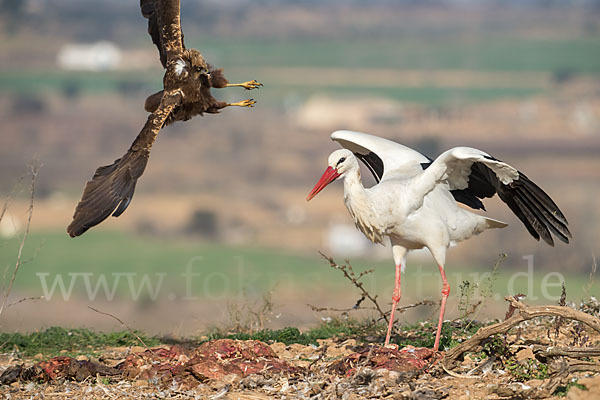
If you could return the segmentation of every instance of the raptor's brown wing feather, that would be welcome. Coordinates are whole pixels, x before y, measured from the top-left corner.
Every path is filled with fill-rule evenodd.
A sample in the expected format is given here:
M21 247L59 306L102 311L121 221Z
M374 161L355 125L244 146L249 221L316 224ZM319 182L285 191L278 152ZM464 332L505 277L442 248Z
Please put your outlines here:
M180 20L180 0L140 0L140 4L142 15L148 19L148 30L153 42L157 46L162 64L165 69L168 61L179 57L185 48L183 42L183 35Z
M146 123L128 151L124 156L116 160L113 164L99 167L92 178L86 185L81 199L77 206L71 223L66 230L71 237L79 236L92 227L102 222L110 215L117 217L125 211L132 199L137 181L144 171L149 157L151 148L167 117L175 107L181 103L181 96L176 92L167 92L163 97L161 104L156 111L149 115Z

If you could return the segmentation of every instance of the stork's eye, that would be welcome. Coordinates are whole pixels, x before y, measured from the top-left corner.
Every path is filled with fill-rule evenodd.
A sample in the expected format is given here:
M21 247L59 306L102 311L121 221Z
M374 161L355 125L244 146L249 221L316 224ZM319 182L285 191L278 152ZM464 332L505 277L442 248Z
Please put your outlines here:
M337 166L344 162L346 159L346 157L342 157L341 160L340 158L336 165Z

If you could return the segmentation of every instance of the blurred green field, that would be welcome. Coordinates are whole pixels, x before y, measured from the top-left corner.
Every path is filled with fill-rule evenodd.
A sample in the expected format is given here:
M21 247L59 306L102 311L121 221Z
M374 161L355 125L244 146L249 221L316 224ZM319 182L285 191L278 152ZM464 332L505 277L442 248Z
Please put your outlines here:
M4 92L25 93L56 92L74 96L81 93L107 93L119 91L138 90L158 90L162 85L160 72L136 71L85 72L52 70L50 71L0 71L0 89Z
M436 106L458 101L463 102L485 101L503 98L525 98L543 92L543 89L522 87L477 87L449 88L432 86L422 87L387 87L363 85L359 87L340 87L339 85L307 84L302 86L291 84L268 84L268 77L259 73L257 78L269 85L269 91L262 91L258 94L260 102L273 106L281 104L281 99L289 95L299 98L306 98L315 93L325 93L334 97L351 97L364 98L365 96L380 97L432 106ZM58 92L68 96L86 93L110 93L119 92L123 93L140 92L147 94L160 90L161 79L158 73L114 72L89 73L75 72L66 73L59 71L42 74L26 74L19 72L7 72L0 75L0 90L7 92L35 94L42 92Z
M468 102L506 98L523 98L542 92L538 87L523 87L523 82L515 82L514 87L495 87L492 81L488 87L445 88L434 84L421 87L383 87L377 84L369 87L369 76L356 76L361 86L353 88L350 82L346 89L339 86L311 82L311 75L299 84L269 83L269 76L260 74L260 68L310 67L315 68L366 68L412 70L455 70L551 73L557 79L579 75L600 75L600 37L591 36L567 40L543 40L495 38L480 38L468 41L455 38L399 41L383 38L379 40L318 40L300 39L286 40L264 39L238 39L207 38L199 40L192 37L186 38L189 46L200 48L211 63L227 69L247 67L257 71L255 78L266 84L270 90L260 91L260 101L272 105L280 104L282 96L293 93L295 97L306 97L317 92L338 96L376 96L431 105L439 105L454 101ZM124 94L155 91L161 88L161 73L158 69L147 71L124 71L80 72L53 70L5 70L0 73L0 91L18 93L60 92L64 94L120 92Z
M279 286L300 292L313 290L333 294L355 290L342 276L341 272L331 269L327 262L316 255L312 257L261 248L237 247L196 242L186 238L154 238L107 231L91 232L74 240L59 232L33 233L28 240L23 258L29 260L20 270L12 290L37 296L43 295L40 273L46 273L47 287L51 287L56 277L61 275L67 289L74 274L79 274L73 285L73 293L85 294L86 288L81 273L88 273L92 288L96 287L99 277L104 274L110 287L115 283L115 274L132 274L134 285L139 287L145 273L155 289L159 274L164 274L162 288L174 288L179 295L186 293L200 298L233 297L245 292L260 294ZM490 265L470 266L451 265L451 251L447 268L449 281L453 289L452 296L459 296L461 283L468 279L472 284L480 281L479 290L498 300L508 294L531 293L530 301L548 302L560 296L560 279L557 275L548 276L548 271L534 271L528 280L526 261L521 269L515 270L500 267L491 281L483 275L492 271L495 257L490 255ZM441 282L437 268L429 262L425 264L409 257L407 270L403 278L403 295L413 299L428 296L435 299L439 294ZM373 261L353 259L352 264L357 272L371 268L375 271L365 279L365 287L385 299L391 293L394 271L389 260ZM565 269L557 269L565 278L569 299L575 301L598 293L597 284L588 293L583 292L589 277L570 273ZM0 248L0 265L11 274L19 242L14 238L3 242ZM125 276L116 287L117 296L132 296ZM191 272L200 274L190 280L190 287L182 274ZM97 295L99 299L107 297L101 287ZM57 285L54 295L60 297L60 289ZM544 280L548 287L543 290Z
M272 39L230 40L207 38L201 40L185 37L189 46L199 48L216 65L223 66L274 67L315 67L366 68L431 69L441 70L452 69L503 71L529 71L552 72L563 70L570 70L575 73L590 74L600 74L600 37L594 36L575 38L567 40L552 40L492 37L481 37L465 40L452 36L444 39L436 38L405 40L390 38L363 40L310 40L304 39L276 40Z

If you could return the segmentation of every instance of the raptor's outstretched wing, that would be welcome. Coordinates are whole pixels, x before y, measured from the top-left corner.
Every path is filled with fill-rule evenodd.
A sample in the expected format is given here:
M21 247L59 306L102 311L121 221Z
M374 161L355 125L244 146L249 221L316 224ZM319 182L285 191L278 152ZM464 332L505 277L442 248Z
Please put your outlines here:
M160 56L161 63L165 69L167 66L167 62L180 56L185 48L183 42L183 35L181 27L180 14L180 0L140 0L140 4L142 15L148 19L148 30L153 42L157 46Z
M182 99L179 91L171 91L164 94L160 105L154 112L149 115L146 123L126 154L110 165L99 167L92 178L86 185L81 199L77 206L71 223L66 230L71 237L79 236L92 227L102 222L111 214L116 217L122 214L131 202L137 181L144 171L149 157L151 148L167 117L176 106L181 104Z

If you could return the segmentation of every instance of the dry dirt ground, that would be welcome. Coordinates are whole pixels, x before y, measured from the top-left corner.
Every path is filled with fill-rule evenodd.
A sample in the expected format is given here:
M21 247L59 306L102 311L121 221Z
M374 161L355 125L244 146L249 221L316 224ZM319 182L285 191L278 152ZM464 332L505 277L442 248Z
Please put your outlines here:
M47 359L40 355L29 359L18 357L16 353L4 354L1 359L0 394L4 399L58 399L67 398L110 399L124 398L197 399L365 399L544 399L549 398L600 399L600 320L598 316L600 305L596 300L591 309L580 308L587 313L584 322L550 317L527 318L506 332L485 337L469 352L456 356L456 351L479 336L526 314L533 315L535 310L562 309L556 306L515 308L505 321L487 325L471 335L459 333L467 331L463 323L450 324L455 347L445 353L434 353L428 349L422 348L373 345L356 338L343 337L321 340L312 345L269 343L252 340L217 339L200 344L191 342L153 348L135 347L116 347L103 349L97 358L63 356ZM412 331L401 331L398 335L407 337L419 331L418 325Z

